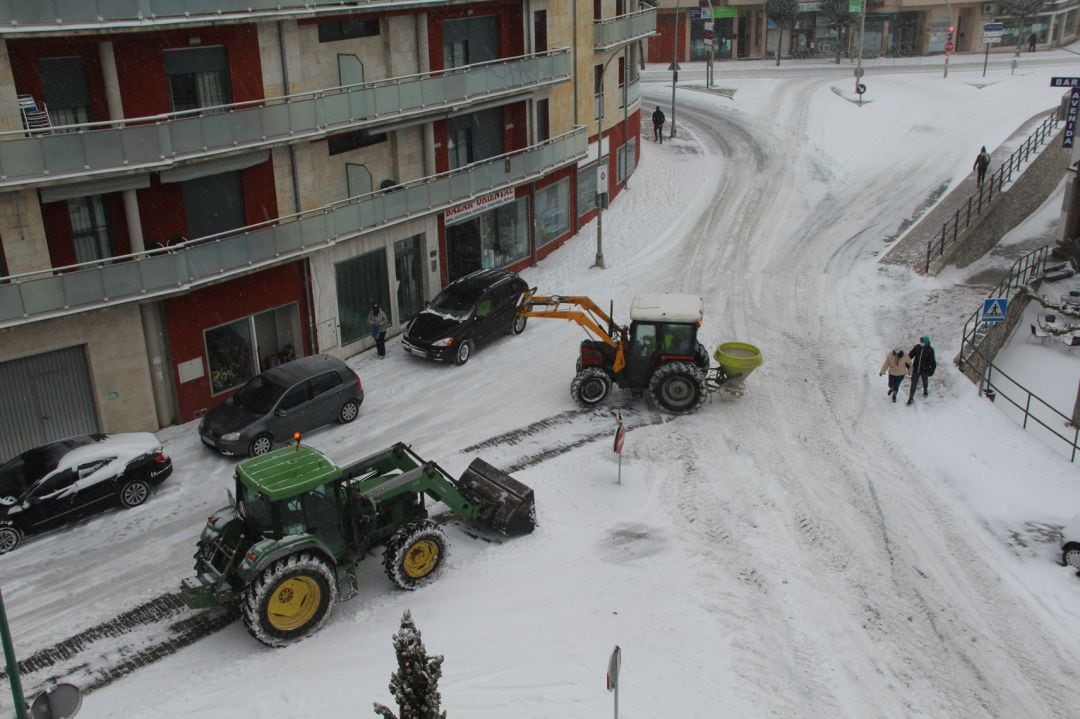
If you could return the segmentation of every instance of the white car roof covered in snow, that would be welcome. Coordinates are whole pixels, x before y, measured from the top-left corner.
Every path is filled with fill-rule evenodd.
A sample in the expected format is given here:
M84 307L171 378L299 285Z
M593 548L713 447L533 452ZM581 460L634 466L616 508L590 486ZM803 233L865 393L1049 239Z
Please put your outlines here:
M683 294L658 294L645 294L635 297L631 305L630 314L631 321L661 322L665 321L693 323L701 321L703 316L703 300L699 295Z

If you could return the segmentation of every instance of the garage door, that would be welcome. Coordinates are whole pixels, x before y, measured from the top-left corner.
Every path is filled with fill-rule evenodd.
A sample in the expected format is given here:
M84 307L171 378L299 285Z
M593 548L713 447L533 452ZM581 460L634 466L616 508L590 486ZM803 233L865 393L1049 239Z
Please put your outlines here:
M0 363L0 461L5 461L27 449L69 436L100 431L93 396L85 345Z

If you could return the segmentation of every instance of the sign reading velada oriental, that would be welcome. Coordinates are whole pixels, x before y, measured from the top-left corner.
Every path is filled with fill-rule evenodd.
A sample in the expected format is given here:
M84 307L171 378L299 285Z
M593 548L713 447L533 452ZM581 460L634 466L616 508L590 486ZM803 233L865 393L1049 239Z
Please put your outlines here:
M480 196L468 202L445 211L445 222L448 224L461 221L499 206L513 202L515 198L515 188L507 188L495 192Z

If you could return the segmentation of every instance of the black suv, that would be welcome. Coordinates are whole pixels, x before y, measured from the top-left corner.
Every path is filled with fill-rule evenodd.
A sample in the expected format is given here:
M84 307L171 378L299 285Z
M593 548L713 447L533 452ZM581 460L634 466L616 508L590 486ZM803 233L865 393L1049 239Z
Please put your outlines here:
M526 318L517 315L517 307L528 285L517 274L503 270L479 270L454 281L435 297L421 313L408 324L401 345L409 353L422 358L453 362L458 365L465 365L478 343L502 334L520 334L525 330Z

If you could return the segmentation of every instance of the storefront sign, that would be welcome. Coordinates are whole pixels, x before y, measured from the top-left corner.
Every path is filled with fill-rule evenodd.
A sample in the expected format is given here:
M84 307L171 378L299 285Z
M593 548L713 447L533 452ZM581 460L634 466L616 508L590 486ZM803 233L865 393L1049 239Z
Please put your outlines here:
M1075 131L1078 113L1078 109L1080 109L1080 87L1073 87L1070 94L1069 109L1067 115L1063 138L1063 147L1070 148L1074 146Z
M515 191L512 187L482 196L469 202L447 210L444 215L446 224L457 223L500 206L514 202L515 196Z

